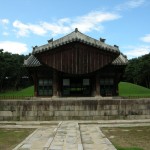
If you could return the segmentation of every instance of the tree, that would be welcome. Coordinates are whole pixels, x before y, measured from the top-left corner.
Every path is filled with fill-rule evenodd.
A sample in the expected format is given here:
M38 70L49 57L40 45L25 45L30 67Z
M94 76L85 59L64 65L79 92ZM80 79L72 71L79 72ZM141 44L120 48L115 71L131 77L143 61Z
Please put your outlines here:
M144 86L148 88L150 88L150 54L145 54L147 55L144 55L138 58L136 58L129 60L129 62L126 68L124 76L124 80L128 82L135 83L133 84L138 84Z
M27 72L25 67L23 66L24 58L25 60L28 56L21 55L9 53L10 52L4 52L1 48L0 53L0 91L10 88L13 88L18 89L20 85L21 80L23 76L27 76Z

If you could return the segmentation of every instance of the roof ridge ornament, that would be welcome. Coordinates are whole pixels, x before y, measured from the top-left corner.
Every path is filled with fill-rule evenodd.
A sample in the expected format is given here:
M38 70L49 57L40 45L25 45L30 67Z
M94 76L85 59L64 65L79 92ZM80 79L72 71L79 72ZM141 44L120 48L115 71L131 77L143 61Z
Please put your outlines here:
M115 45L113 46L119 49L119 46L117 45Z
M104 43L105 43L106 39L102 38L100 38L100 41Z
M75 32L78 32L78 28L75 28Z
M33 49L33 53L35 51L38 46L37 45L32 47Z
M49 41L48 39L48 43L49 43L53 42L53 38L52 37Z

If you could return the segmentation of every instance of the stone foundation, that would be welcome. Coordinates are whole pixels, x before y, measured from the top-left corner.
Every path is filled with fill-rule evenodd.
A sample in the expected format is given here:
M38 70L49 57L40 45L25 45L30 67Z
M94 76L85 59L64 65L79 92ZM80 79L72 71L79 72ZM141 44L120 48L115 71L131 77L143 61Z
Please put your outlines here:
M49 99L44 98L32 100L1 100L0 103L0 120L3 121L34 121L41 120L39 121L58 120L99 120L132 119L150 119L150 99L134 99L130 100L126 99L117 99L111 98L113 99L107 98L103 99L91 97L92 98L59 98Z

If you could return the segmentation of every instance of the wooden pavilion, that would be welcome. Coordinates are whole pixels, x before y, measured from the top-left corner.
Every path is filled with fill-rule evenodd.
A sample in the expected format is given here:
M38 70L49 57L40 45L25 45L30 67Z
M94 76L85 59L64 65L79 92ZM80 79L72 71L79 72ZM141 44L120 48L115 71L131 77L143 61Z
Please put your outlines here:
M118 84L123 74L125 67L127 63L127 58L119 51L119 47L115 45L111 46L105 43L105 39L96 40L78 31L76 27L75 31L59 39L55 40L48 40L48 44L41 46L37 46L33 47L33 51L29 58L25 60L24 64L28 69L29 73L33 79L34 83L34 88L35 96L63 96L67 97L72 96L114 96L118 95Z

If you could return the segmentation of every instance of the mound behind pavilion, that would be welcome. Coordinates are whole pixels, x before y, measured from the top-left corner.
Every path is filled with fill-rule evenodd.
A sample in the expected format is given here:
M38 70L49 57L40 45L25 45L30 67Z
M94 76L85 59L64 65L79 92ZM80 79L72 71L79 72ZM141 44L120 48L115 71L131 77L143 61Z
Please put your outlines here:
M29 73L33 79L34 83L34 92L35 96L59 96L59 97L63 96L67 97L74 96L78 97L87 96L118 96L118 84L120 81L124 72L124 70L127 64L127 58L119 51L119 47L115 45L111 46L105 43L105 39L96 40L78 31L76 27L75 31L59 39L55 40L52 39L48 41L48 44L33 47L33 51L27 60L25 60L24 64L28 69Z

